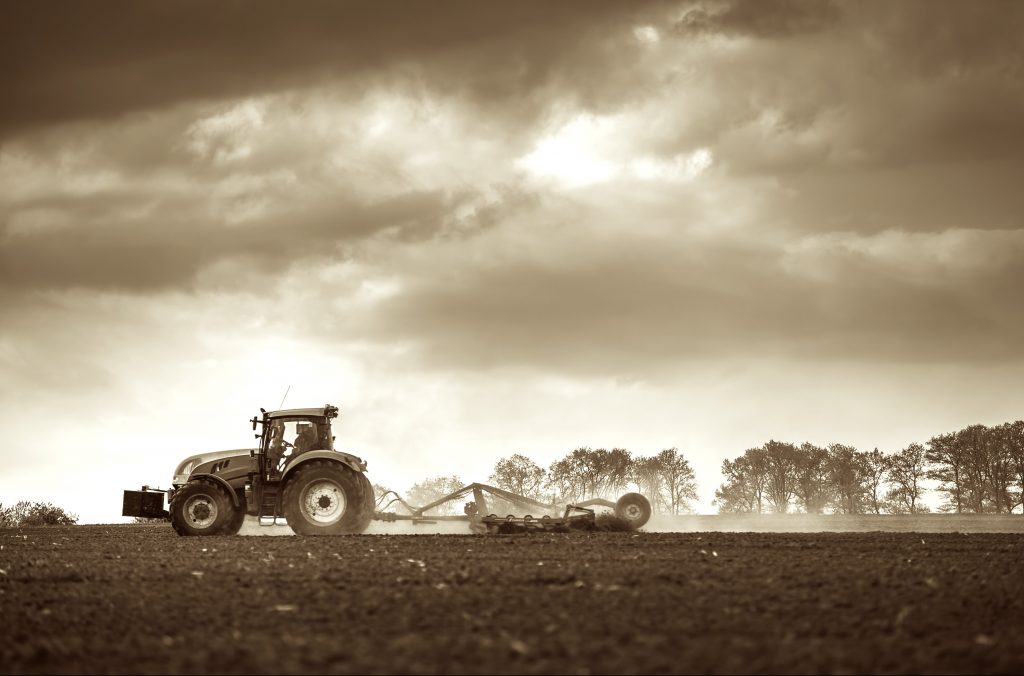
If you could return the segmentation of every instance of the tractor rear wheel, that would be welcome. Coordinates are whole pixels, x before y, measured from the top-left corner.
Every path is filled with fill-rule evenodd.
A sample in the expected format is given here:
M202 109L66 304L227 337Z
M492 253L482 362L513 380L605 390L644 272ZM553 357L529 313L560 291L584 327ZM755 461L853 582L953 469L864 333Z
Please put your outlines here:
M368 527L372 520L376 509L376 498L373 486L365 474L359 473L360 484L363 491L363 512L360 518L365 521L359 528L358 532L362 532Z
M227 492L218 484L207 479L200 478L189 482L175 492L169 506L171 525L178 534L184 536L197 536L220 535L231 525L240 512L244 518L244 510L236 508Z
M283 496L283 513L289 525L295 533L307 535L325 535L363 532L373 514L366 509L365 492L360 478L361 474L338 462L326 460L310 460L296 468L284 487Z
M648 522L652 512L652 508L646 497L638 493L628 493L619 498L615 505L615 515L629 522L633 528L639 528Z

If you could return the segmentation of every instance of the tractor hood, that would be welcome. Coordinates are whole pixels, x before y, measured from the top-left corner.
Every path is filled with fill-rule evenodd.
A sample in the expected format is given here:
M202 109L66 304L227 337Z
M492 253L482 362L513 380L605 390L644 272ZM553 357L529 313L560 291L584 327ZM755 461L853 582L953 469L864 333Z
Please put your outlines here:
M198 454L185 458L177 467L174 472L172 484L178 486L185 484L193 470L202 465L211 461L237 457L244 457L248 459L256 449L235 449L233 450L215 451Z

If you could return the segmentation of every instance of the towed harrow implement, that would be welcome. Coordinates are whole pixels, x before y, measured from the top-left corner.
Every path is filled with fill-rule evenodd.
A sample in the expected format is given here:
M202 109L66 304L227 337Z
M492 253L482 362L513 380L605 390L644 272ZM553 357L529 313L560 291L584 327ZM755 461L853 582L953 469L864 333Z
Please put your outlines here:
M614 502L603 499L593 499L562 505L546 503L483 483L472 483L421 507L413 507L392 490L384 494L376 502L377 509L373 519L387 522L409 521L414 524L435 523L442 521L467 521L472 532L487 533L538 531L565 532L571 530L593 530L597 524L597 516L593 507L608 507L628 527L639 528L647 522L652 511L649 501L640 493L627 493ZM461 515L427 515L430 511L448 503L463 500L471 496L472 500L466 502ZM489 511L489 507L496 503L507 505L525 512L522 516L511 514L504 516ZM404 513L384 510L396 505L404 509Z

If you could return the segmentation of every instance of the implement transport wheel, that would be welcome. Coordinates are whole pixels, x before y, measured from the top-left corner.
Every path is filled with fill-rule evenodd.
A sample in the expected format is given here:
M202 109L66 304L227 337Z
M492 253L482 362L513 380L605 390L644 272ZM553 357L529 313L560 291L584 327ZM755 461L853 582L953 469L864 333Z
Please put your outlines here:
M627 520L634 529L639 528L646 524L650 517L652 512L651 506L646 497L638 493L628 493L620 497L616 504L614 510L616 516L623 519Z
M360 474L338 462L327 460L310 460L297 467L283 489L283 513L289 525L295 533L306 535L329 535L363 532L372 517L372 510L367 510L364 486Z
M231 498L220 485L212 481L200 478L189 482L173 494L169 508L171 525L178 534L184 536L201 536L225 534L238 518L239 513L244 518L244 510L234 507Z

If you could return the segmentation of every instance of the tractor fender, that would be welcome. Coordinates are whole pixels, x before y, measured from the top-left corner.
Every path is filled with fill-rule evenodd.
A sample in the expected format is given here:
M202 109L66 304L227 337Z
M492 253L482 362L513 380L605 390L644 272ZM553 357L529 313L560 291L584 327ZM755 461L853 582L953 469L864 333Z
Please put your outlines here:
M230 496L233 504L236 508L240 506L240 501L236 492L225 479L215 474L203 473L198 474L194 473L189 476L189 482L195 479L203 478L212 480L222 486Z
M324 459L339 463L348 467L357 473L362 474L365 470L365 464L361 462L359 458L350 454L336 451L326 450L318 450L305 452L298 456L295 461L287 466L281 476L282 483L293 470L311 460Z

